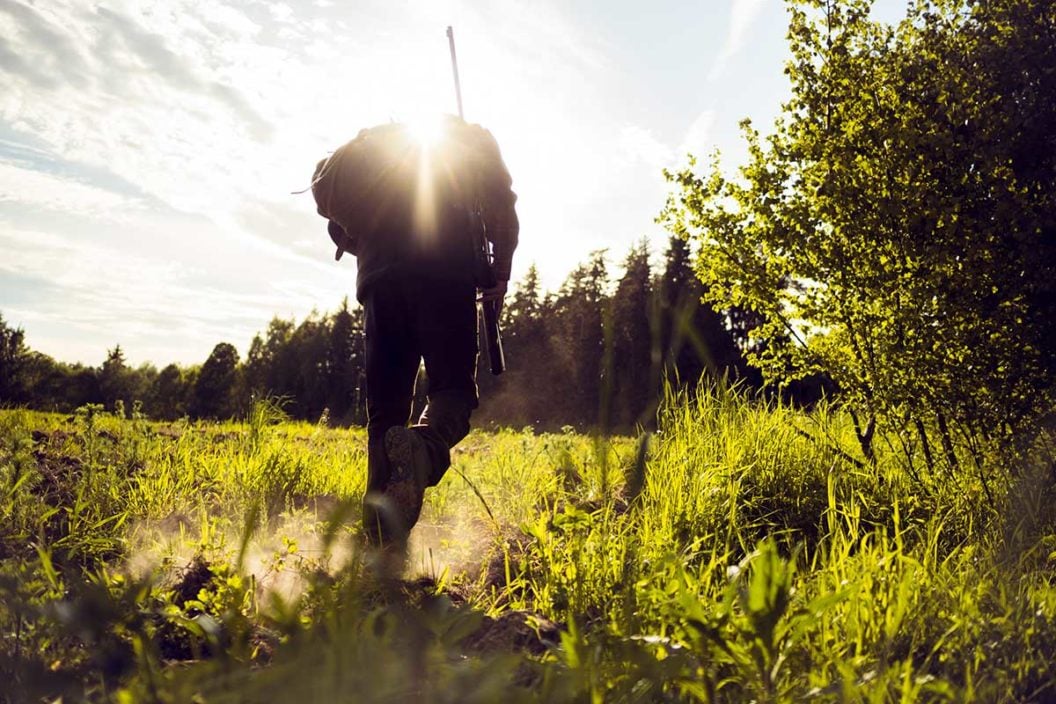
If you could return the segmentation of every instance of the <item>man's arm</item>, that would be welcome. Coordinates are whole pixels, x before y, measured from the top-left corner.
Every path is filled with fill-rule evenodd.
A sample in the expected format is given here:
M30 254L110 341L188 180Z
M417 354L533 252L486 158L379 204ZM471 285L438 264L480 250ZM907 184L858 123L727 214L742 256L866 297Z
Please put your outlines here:
M345 251L358 256L358 239L354 236L348 233L340 224L333 220L328 220L328 233L337 248L335 255L335 260L339 260Z
M506 279L497 279L495 286L481 290L477 300L482 303L493 303L496 311L496 316L500 315L503 307L503 301L508 289L508 278Z
M498 284L484 293L483 300L498 300L501 307L501 298L505 293L511 273L513 255L519 241L519 221L515 207L517 197L512 188L512 179L504 163L497 143L489 131L483 130L482 148L485 167L480 177L486 235L492 246L492 269Z
M494 205L488 209L486 205L485 216L487 238L492 243L492 268L496 282L495 286L482 290L479 300L483 302L494 302L496 309L496 315L500 314L503 306L503 300L507 292L512 266L512 257L518 243L519 231L519 223L513 206L516 196L506 187L509 194L508 205L502 205L497 213Z

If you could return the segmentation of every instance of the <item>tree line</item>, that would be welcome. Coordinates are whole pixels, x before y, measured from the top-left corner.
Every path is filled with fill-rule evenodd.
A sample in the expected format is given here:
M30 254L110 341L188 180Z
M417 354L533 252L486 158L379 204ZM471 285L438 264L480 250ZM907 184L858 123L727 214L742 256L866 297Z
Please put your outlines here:
M478 376L481 398L477 421L489 425L554 429L566 426L627 431L653 425L657 401L665 384L694 389L701 378L740 380L744 386L759 387L763 378L744 361L754 317L736 309L718 309L702 303L703 287L694 272L690 245L684 238L671 236L659 270L654 271L646 242L636 243L624 257L621 276L613 279L606 251L598 251L572 271L556 292L543 292L537 268L533 265L508 297L502 315L503 341L510 369L498 378L491 375L482 356ZM231 342L219 342L201 365L130 366L120 345L108 351L106 360L98 367L62 363L25 347L23 331L0 321L0 399L1 403L67 412L90 403L162 420L235 418L244 416L256 399L276 399L291 418L357 426L366 423L362 309L345 299L334 313L313 313L300 322L276 317L251 342L243 359ZM816 398L821 389L816 381L796 387L792 397L807 402ZM422 369L415 414L423 404L428 382Z

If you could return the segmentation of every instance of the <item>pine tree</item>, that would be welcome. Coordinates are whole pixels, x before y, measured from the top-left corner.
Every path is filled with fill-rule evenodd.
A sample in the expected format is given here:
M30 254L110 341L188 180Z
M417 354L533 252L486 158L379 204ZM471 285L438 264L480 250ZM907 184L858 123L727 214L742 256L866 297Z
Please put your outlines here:
M673 234L665 258L665 267L659 290L663 320L662 330L665 363L668 380L678 380L692 390L705 374L714 379L744 375L745 367L733 336L726 326L727 318L702 301L705 291L692 266L690 245L686 239Z
M108 351L107 358L101 366L98 372L98 387L100 396L99 401L108 409L115 409L119 400L126 410L131 409L132 401L133 381L131 371L126 362L123 350L120 345L116 345L113 349Z
M519 427L531 426L536 428L553 427L553 404L552 391L556 383L553 362L554 355L547 331L549 307L541 292L537 267L533 264L503 309L502 328L504 348L508 364L507 372L494 378L487 369L487 360L478 360L478 383L481 393L481 407L476 417L480 422Z
M625 261L625 273L618 284L612 300L611 326L613 379L610 417L614 428L624 431L632 431L637 424L652 425L658 388L659 330L654 330L654 300L647 244L644 240L631 248ZM654 361L654 346L658 352Z
M363 313L361 308L350 310L347 296L338 310L330 318L330 333L327 354L327 406L334 421L342 423L365 423L365 400L363 390L365 376L363 327Z
M329 395L327 362L331 336L328 321L313 311L295 330L290 338L283 355L284 367L292 369L292 374L286 378L290 386L291 405L289 411L296 418L314 421L320 417L326 407Z
M603 419L601 404L603 385L612 384L611 357L611 345L605 345L604 319L607 302L608 275L604 249L592 253L590 261L577 267L564 282L555 299L548 331L554 354L555 372L560 380L561 393L553 398L552 413L567 420L568 424L581 428L596 427Z

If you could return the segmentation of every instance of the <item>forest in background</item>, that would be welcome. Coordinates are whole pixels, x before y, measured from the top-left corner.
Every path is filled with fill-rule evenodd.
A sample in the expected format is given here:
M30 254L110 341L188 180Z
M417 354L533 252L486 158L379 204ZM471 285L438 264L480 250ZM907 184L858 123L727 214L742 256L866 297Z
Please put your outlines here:
M4 393L26 393L80 382L86 396L52 399L75 414L0 409L0 682L0 701L310 701L783 702L1050 702L1056 700L1056 44L1056 5L1048 0L915 0L898 26L873 22L868 0L788 0L791 96L769 136L744 123L750 158L735 174L715 161L668 174L673 190L661 218L673 236L661 270L651 270L645 246L634 247L615 281L601 252L576 269L556 293L543 294L533 273L511 295L505 319L511 371L497 380L482 372L482 419L617 429L655 418L636 438L599 433L472 432L454 453L452 471L428 493L406 574L388 575L356 530L366 475L364 431L315 421L359 422L357 308L271 324L242 360L224 343L199 367L162 369L137 393L119 348L100 369L66 368L24 349L22 332L1 324ZM757 390L765 383L807 403L811 379L824 378L828 400L798 409L695 378L705 369ZM254 392L287 398L285 414L267 399L253 404L244 422L151 422L142 416L220 418L241 413ZM181 405L161 410L147 392L166 378ZM653 408L656 389L670 378L688 383Z
M664 256L662 272L653 270L645 241L633 246L623 261L624 274L614 281L605 251L598 251L571 273L556 293L542 291L534 265L507 298L502 320L503 342L510 369L500 377L492 377L482 356L478 376L482 407L476 418L485 424L542 430L571 426L578 429L605 427L630 433L638 424L651 428L664 382L693 389L702 376L742 380L746 387L761 388L762 377L745 362L744 351L751 347L748 334L756 319L744 308L717 309L701 302L704 291L694 272L689 241L673 235ZM324 417L334 425L366 424L362 309L346 298L333 313L313 313L301 322L276 317L251 342L244 359L231 342L219 342L202 365L129 366L119 345L108 351L107 359L98 367L61 363L24 345L24 331L0 322L0 403L63 412L92 404L160 420L244 418L255 399L277 399L291 418L315 422ZM816 381L793 387L792 398L806 402L818 399L822 385ZM420 412L426 386L420 384L416 412Z

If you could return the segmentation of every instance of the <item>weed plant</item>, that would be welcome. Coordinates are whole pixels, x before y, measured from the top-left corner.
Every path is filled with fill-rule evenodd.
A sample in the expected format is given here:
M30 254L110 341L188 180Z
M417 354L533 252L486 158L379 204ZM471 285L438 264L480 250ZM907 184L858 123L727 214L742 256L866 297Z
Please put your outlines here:
M875 463L855 459L853 427L837 408L819 407L808 413L704 388L665 399L655 434L630 439L519 432L474 433L455 451L452 472L429 494L403 573L361 546L357 525L365 472L364 432L287 421L274 405L258 404L246 423L153 423L90 406L69 417L14 410L0 412L0 675L7 686L0 701L306 701L1051 701L1056 699L1056 554L1051 441L1043 437L1016 467L990 467L992 501L971 477L921 478L906 467L904 454L878 452Z

